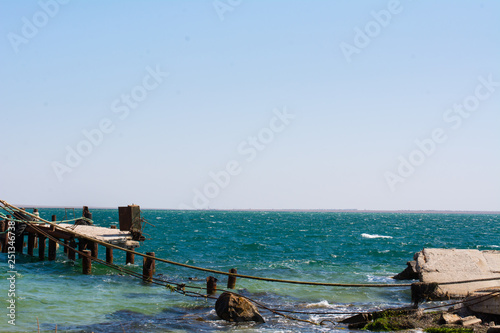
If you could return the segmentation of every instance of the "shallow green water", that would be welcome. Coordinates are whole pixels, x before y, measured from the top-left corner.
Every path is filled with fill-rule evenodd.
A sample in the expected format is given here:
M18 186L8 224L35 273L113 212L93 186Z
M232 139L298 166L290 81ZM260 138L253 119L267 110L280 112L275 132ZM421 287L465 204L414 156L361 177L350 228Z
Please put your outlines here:
M389 278L402 270L415 253L425 247L498 249L500 244L500 217L495 215L364 213L258 212L237 212L209 211L193 212L145 210L141 214L156 227L147 226L145 232L151 237L140 247L139 252L155 251L156 256L187 264L226 271L234 267L242 274L285 279L330 282L361 283L398 283ZM5 308L0 330L16 332L35 331L37 316L44 331L53 331L57 323L58 331L85 332L203 332L225 331L258 332L265 331L318 332L331 329L287 320L264 311L265 324L233 325L219 320L213 309L214 301L182 296L159 286L144 285L137 279L119 274L112 269L94 265L92 277L81 275L81 263L67 261L60 248L56 262L39 261L26 255L18 255L16 265L16 327L7 323L8 278L7 255L0 254L3 296ZM237 284L238 291L271 307L323 313L332 312L348 312L410 304L409 288L360 289L302 286L238 279ZM156 273L167 280L202 287L208 274L157 262ZM91 210L97 225L107 226L118 221L117 210ZM55 213L62 220L65 210L41 209L41 216L48 219ZM339 319L337 314L299 315L305 319ZM115 263L125 266L124 254L114 251ZM130 268L142 273L142 260L136 257L136 264ZM220 288L225 286L226 277L218 276ZM99 258L105 259L105 250L100 248Z

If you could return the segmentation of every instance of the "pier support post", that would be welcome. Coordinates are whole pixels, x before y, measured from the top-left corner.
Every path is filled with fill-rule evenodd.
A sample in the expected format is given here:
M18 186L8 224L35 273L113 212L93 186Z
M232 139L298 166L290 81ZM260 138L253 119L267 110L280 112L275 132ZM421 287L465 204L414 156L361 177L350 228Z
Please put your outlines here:
M67 255L68 253L68 247L66 246L64 246L63 252ZM64 243L65 245L69 245L69 241L68 239L64 239Z
M22 234L20 235L16 235L15 240L15 251L21 254L23 253L24 243L24 235ZM18 225L19 223L19 222L15 224ZM16 231L17 233L17 230Z
M56 245L57 245L56 241L53 240L49 238L48 258L49 261L54 261L56 258L56 253L57 249ZM58 221L57 220L56 215L52 215L52 222ZM50 229L51 231L55 231L55 226L51 226Z
M134 264L135 260L135 255L133 253L127 252L126 253L126 264Z
M227 288L230 289L235 289L236 279L236 277L231 275L228 278L227 284ZM237 269L235 268L233 268L229 270L229 274L230 273L236 274L237 273Z
M70 249L69 247L67 252L68 256L68 259L74 261L76 258L76 252L74 250L76 247L76 243L74 239L71 239L69 242Z
M49 239L48 257L49 262L50 261L54 261L56 258L57 248L57 244L55 240Z
M79 238L78 246L78 250L81 252L83 252L87 247L87 241L85 239ZM79 252L78 257L80 260L83 257Z
M45 258L45 242L46 238L45 236L40 234L38 237L39 241L39 248L38 246L39 254L39 260L44 260Z
M110 264L114 263L113 262L113 248L109 247L106 247L106 262Z
M155 260L150 258L143 257L143 281L146 282L152 282L152 278L155 271ZM146 254L150 256L155 256L155 252L147 252Z
M2 253L8 253L8 249L9 245L8 246L9 240L9 239L12 233L11 232L7 232L5 235L4 241L2 249ZM7 215L7 220L4 220L4 231L9 229L8 221L10 220L12 216L11 215Z
M7 222L6 220L2 220L1 222L0 220L0 232L4 233L7 228ZM5 246L3 239L0 243L0 250L3 254ZM7 238L7 234L5 234L6 240Z
M29 232L28 235L28 250L27 248L28 255L33 256L35 244L36 237L35 233Z
M9 245L8 246L9 241L9 237L10 238L12 234L11 232L7 232L5 235L4 243L3 245L2 252L4 253L8 253L8 249Z
M87 254L83 256L82 261L82 269L83 274L88 275L92 274L91 273L92 260L91 259L91 251L89 250L84 250L83 253Z
M217 282L218 280L214 277L210 276L206 278L207 284L207 293L208 295L215 294L217 289Z
M97 258L98 258L98 243L92 242L93 241L88 241L87 246L87 250L88 248L91 252L92 257Z

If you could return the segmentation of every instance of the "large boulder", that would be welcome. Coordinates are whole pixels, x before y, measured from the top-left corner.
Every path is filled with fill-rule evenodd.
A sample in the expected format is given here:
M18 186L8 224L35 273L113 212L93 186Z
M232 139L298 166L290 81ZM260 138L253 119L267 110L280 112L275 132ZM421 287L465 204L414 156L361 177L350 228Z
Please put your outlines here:
M224 292L224 293L220 295L216 302L215 307L216 313L220 318L230 322L245 322L252 321L264 323L265 322L263 318L260 314L255 306L249 301L245 298L228 292Z

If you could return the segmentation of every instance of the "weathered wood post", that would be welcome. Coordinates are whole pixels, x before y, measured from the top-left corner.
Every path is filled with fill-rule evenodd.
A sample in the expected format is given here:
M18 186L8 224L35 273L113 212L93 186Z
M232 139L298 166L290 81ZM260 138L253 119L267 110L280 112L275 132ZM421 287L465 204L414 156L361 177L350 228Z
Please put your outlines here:
M81 253L82 252L87 249L87 241L85 239L79 238L78 245L78 249ZM83 257L79 252L78 257L80 260Z
M236 279L236 277L231 275L228 277L227 288L230 289L235 289ZM229 274L230 273L236 274L237 273L237 269L235 268L233 268L229 270Z
M48 260L50 261L54 261L56 259L57 245L56 241L50 238L49 239ZM52 215L52 222L54 222L57 220L56 215ZM51 226L50 229L51 231L55 231L55 226Z
M98 243L92 241L88 241L87 245L87 249L91 250L91 253L92 257L97 258L98 258Z
M106 262L110 264L114 263L113 262L113 248L109 247L106 247Z
M37 235L33 232L28 232L28 250L27 248L28 255L33 256L35 244L36 236Z
M66 246L65 245L63 250L64 254L68 255L68 248L67 246L69 245L69 241L68 239L64 239L64 243Z
M146 282L152 282L152 278L155 271L155 260L150 258L143 257L143 281ZM148 252L145 254L154 257L156 253L152 252Z
M0 221L0 231L1 233L5 232L6 228L6 222L7 221L4 220ZM2 241L4 240L0 241L0 250L3 254L4 245L4 241ZM5 237L7 236L6 234Z
M118 207L119 219L119 227L121 231L130 231L133 240L139 240L135 238L140 237L141 233L141 228L140 207L137 205L130 205L126 207ZM134 264L135 259L134 254L127 251L126 254L126 264Z
M9 239L12 234L11 232L7 231L5 235L5 240L4 238L3 244L2 253L8 253L8 249L9 245L8 246Z
M2 252L4 253L8 253L8 249L9 245L8 246L9 240L9 239L12 233L11 232L7 232L5 235L4 243L3 245ZM9 230L9 223L8 225L9 220L13 217L10 215L6 215L7 219L8 220L4 221L5 225L5 230Z
M69 242L70 249L69 247L68 250L68 259L73 261L76 260L76 253L74 249L77 247L76 243L74 239L71 239Z
M127 251L126 254L126 264L134 264L135 260L135 256L134 254Z
M33 247L34 249L38 248L38 238L36 233L33 235L35 235L34 240ZM39 217L40 217L40 214L37 208L34 208L33 210L33 214ZM29 234L28 236L28 249L29 247ZM33 255L32 253L31 255Z
M210 276L206 278L207 284L207 293L208 295L215 294L217 289L217 282L218 280L214 277Z
M84 250L83 253L85 254L82 259L82 270L83 274L88 275L92 274L91 273L92 262L91 257L91 251L89 250Z
M23 253L24 243L24 238L23 231L19 231L20 227L21 229L21 224L20 222L16 222L15 241L15 251L21 254Z
M39 260L44 260L45 258L45 251L46 243L45 245L46 236L39 234L38 237L39 241L39 245L38 249L39 253Z
M49 239L48 257L49 262L50 261L54 261L56 258L57 248L57 244L55 240L51 239Z

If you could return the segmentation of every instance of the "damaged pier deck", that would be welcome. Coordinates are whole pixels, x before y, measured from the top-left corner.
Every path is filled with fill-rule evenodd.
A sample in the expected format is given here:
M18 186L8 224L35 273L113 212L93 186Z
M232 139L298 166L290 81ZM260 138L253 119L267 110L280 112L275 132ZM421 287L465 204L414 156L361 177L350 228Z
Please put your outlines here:
M84 274L90 274L91 260L98 260L98 249L100 245L106 248L106 263L113 264L113 249L118 249L126 252L126 264L134 264L134 250L140 246L140 241L146 240L142 234L144 221L141 217L140 207L136 205L131 205L124 207L118 207L119 230L115 224L109 227L101 227L93 224L92 215L87 206L83 206L82 217L71 220L57 221L56 215L52 215L52 221L45 220L39 216L37 208L30 213L23 209L11 205L1 200L2 208L11 215L0 214L0 250L5 253L23 253L26 246L28 255L34 256L34 249L38 248L38 256L40 260L56 260L58 245L63 245L65 255L71 260L76 260L76 252L78 257L84 259Z
M37 227L46 232L53 235L57 238L68 240L74 238L74 234L63 230L62 229L67 229L86 237L95 239L107 243L131 249L139 247L140 245L139 241L134 240L131 231L124 231L114 228L109 228L90 225L77 225L65 223L61 223L57 225L62 228L54 230L50 225L38 225ZM35 232L31 227L27 226L27 231Z

